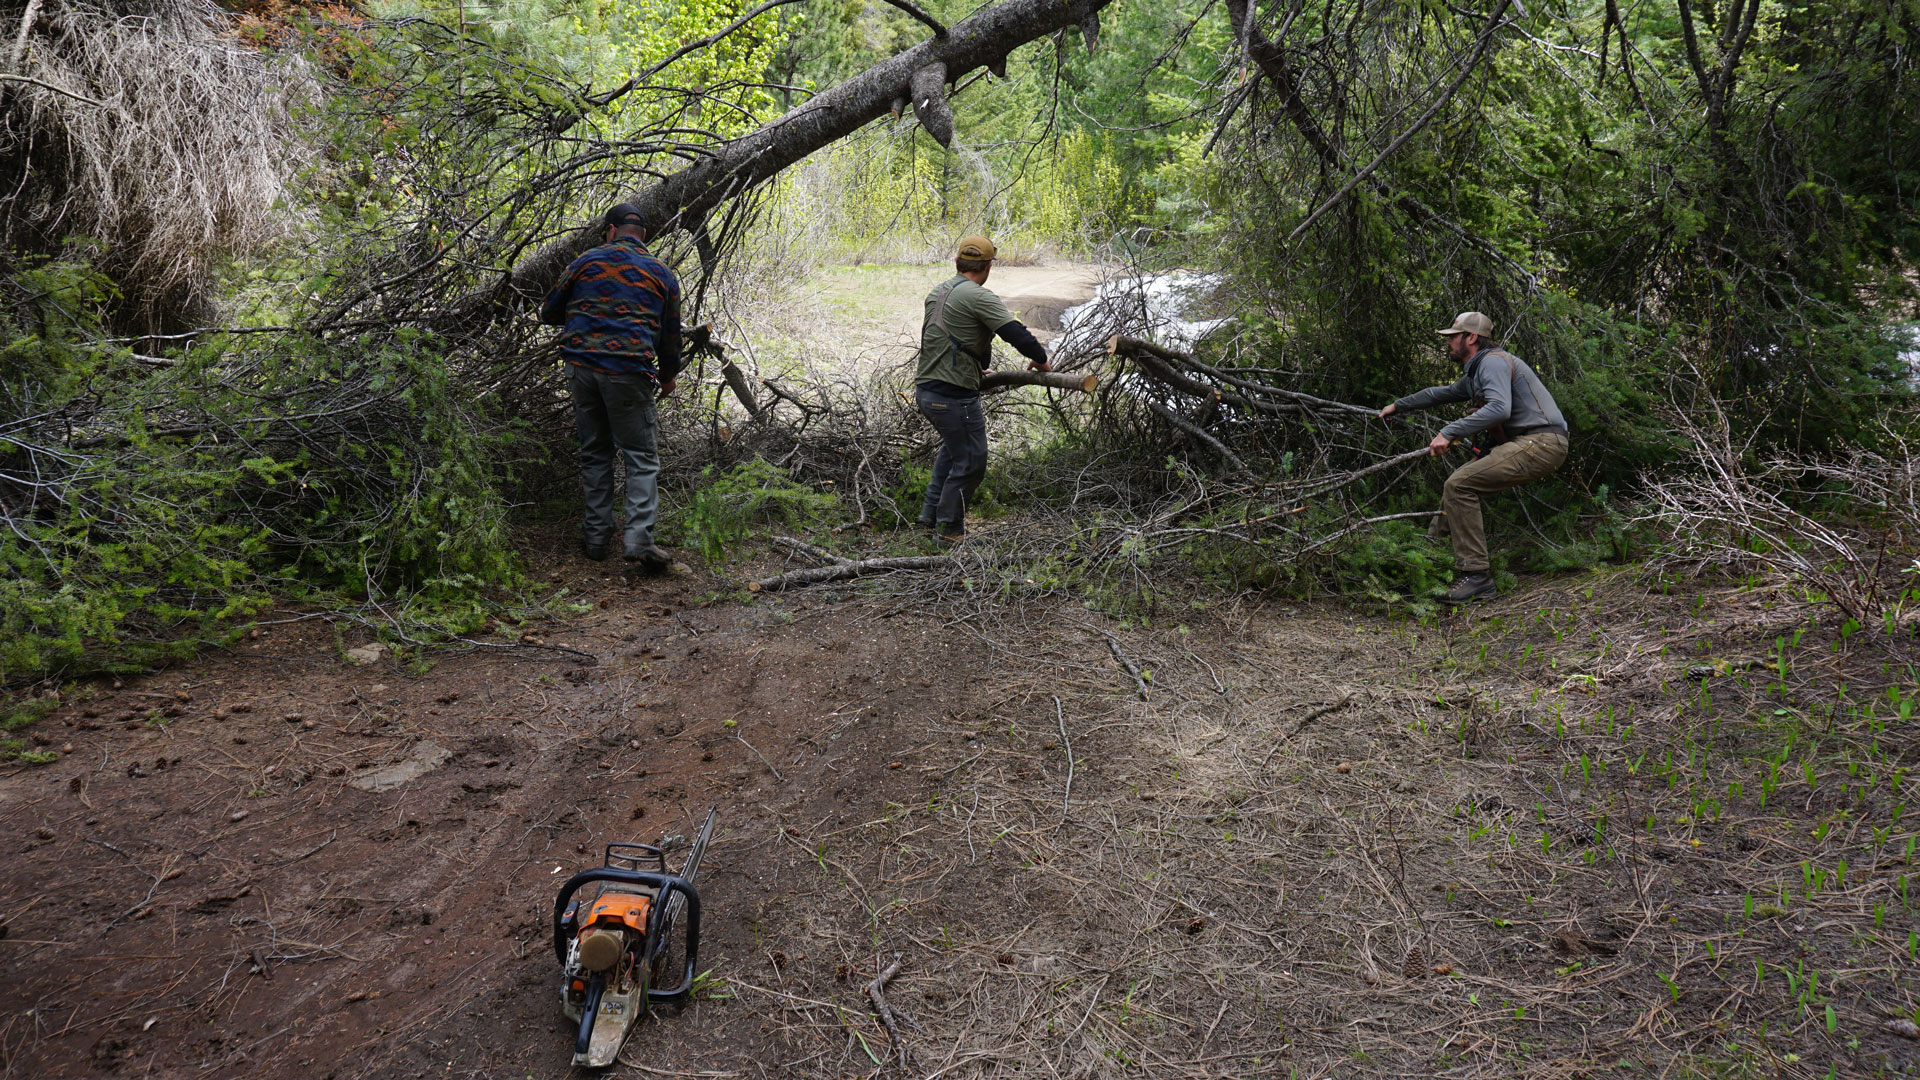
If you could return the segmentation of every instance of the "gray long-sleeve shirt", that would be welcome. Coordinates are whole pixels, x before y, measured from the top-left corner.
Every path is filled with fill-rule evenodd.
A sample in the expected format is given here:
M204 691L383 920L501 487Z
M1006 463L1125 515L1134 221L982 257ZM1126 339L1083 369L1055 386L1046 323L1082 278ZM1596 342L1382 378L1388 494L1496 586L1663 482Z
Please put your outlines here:
M1510 434L1517 429L1525 431L1554 429L1566 434L1566 421L1538 375L1524 362L1502 349L1491 348L1482 350L1467 363L1463 377L1453 384L1430 387L1395 401L1396 411L1415 410L1452 402L1475 401L1482 403L1477 410L1443 427L1441 434L1454 441L1473 436L1498 424L1505 424Z

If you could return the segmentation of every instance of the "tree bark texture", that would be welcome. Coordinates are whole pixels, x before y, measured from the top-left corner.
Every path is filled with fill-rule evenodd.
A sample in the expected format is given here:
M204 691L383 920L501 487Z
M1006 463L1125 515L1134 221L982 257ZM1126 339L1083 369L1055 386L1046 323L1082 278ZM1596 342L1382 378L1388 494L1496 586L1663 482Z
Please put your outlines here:
M749 584L748 589L754 592L773 591L893 571L939 569L951 565L954 560L952 556L912 556L879 558L840 563L823 567L793 571L763 579Z
M664 232L701 217L720 204L769 180L781 171L887 113L895 99L912 98L918 111L920 101L913 94L916 73L938 66L947 84L982 66L1001 66L1011 50L1062 28L1077 27L1091 40L1087 24L1097 25L1098 13L1112 0L1005 0L953 26L945 33L895 55L798 106L754 132L717 148L715 153L628 199L652 219L668 223ZM570 261L594 242L599 230L589 226L553 242L520 263L502 283L506 290L524 297L544 296ZM947 109L943 86L938 107Z
M983 375L980 382L980 390L992 390L1015 386L1035 385L1080 392L1092 392L1099 382L1094 374L1081 372L1041 372L1026 370L995 370Z
M761 415L762 408L745 374L730 360L723 360L720 370L721 375L736 397L751 416L756 419Z

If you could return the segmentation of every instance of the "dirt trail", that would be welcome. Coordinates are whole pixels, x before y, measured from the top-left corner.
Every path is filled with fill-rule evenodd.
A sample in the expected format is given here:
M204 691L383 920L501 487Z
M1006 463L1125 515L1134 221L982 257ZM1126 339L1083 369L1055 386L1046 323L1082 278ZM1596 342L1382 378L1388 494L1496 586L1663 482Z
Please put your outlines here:
M818 276L815 294L825 305L849 355L904 356L917 347L926 293L952 272L948 265L841 268L824 271ZM1067 308L1091 299L1105 271L1100 265L1063 263L1044 266L995 265L987 284L1044 342L1061 330L1060 315Z
M737 605L703 575L632 584L572 560L555 581L589 609L530 627L535 640L412 670L345 666L326 626L282 625L238 651L113 688L44 720L62 760L0 777L0 815L17 847L0 882L4 1076L563 1077L570 1070L547 921L554 888L610 841L684 834L714 804L723 826L703 870L710 994L642 1025L617 1076L1214 1077L1728 1073L1787 1054L1842 1075L1913 1075L1916 1044L1884 1025L1918 1008L1914 907L1898 890L1913 861L1915 732L1840 713L1804 727L1837 672L1867 701L1920 694L1920 681L1866 638L1816 630L1766 686L1745 662L1810 617L1805 606L1743 596L1655 597L1627 584L1535 584L1434 627L1257 600L1194 597L1133 628L1058 596L924 591L908 579ZM882 1067L890 1049L864 985L898 953L904 964L887 997L906 1014L910 1069ZM1734 657L1709 671L1718 711L1701 708L1688 674L1703 658ZM1142 670L1144 698L1114 652Z

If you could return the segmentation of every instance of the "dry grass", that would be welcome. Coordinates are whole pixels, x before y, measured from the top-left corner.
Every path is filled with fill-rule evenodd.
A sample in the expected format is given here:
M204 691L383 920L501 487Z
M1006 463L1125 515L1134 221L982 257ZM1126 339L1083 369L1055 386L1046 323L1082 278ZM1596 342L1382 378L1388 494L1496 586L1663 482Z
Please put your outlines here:
M207 313L215 268L227 258L257 249L288 231L288 185L311 153L297 112L312 101L316 85L300 63L251 49L229 31L228 16L209 0L154 0L144 3L47 5L27 37L19 73L36 82L7 84L0 124L0 167L5 174L7 244L21 250L57 250L66 237L89 237L104 246L99 264L128 291L127 306L149 320Z
M1832 611L1777 594L1725 590L1700 597L1649 595L1625 579L1542 588L1439 625L1390 624L1227 603L1186 626L1128 630L1071 608L999 600L974 568L975 599L951 581L940 593L953 626L1000 674L949 715L927 717L923 745L903 757L935 794L846 829L793 820L781 832L792 864L812 868L803 921L771 931L759 972L735 971L746 1004L790 1044L793 1075L887 1074L888 1039L859 991L899 951L906 957L887 999L918 1024L903 1033L915 1077L1582 1076L1908 1075L1914 1047L1883 1025L1918 1008L1910 933L1920 927L1898 881L1911 870L1914 821L1895 807L1920 801L1909 715L1920 684L1899 643L1808 630L1770 680L1724 664L1706 696L1686 674L1701 656L1741 655ZM1109 632L1152 682L1144 702L1107 648ZM787 967L785 952L805 948L830 961Z

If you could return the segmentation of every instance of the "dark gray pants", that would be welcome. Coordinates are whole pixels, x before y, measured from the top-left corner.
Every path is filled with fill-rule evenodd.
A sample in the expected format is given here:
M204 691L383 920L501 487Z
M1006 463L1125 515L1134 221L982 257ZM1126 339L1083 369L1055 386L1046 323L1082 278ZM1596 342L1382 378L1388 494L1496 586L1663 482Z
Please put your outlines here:
M932 519L944 532L963 533L966 506L985 476L988 451L984 410L978 397L954 398L924 387L916 387L916 406L941 436L942 444L935 458L921 513L922 520Z
M624 553L634 556L653 542L659 463L656 438L655 382L645 374L611 374L569 363L569 386L581 448L581 469L585 508L583 539L590 546L608 546L616 530L613 510L614 460L616 449L624 461L626 475L626 524L623 539Z

